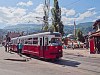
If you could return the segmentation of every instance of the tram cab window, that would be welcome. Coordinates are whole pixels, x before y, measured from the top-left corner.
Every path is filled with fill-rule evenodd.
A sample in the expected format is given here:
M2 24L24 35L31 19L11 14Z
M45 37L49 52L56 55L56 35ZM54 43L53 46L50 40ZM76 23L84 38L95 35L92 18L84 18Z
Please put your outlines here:
M50 42L52 45L62 45L61 39L59 38L52 38Z

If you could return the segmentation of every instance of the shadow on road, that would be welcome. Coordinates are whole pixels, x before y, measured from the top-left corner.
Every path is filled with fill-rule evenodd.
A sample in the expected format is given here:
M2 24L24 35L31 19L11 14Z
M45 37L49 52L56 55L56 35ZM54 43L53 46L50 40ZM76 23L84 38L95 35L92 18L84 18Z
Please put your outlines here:
M24 59L3 59L6 60L15 61L26 62L26 60Z
M78 67L78 65L82 64L76 61L67 60L61 59L60 59L57 61L53 62L54 64L63 65L63 67L68 66L74 67Z
M42 61L51 63L61 65L64 67L66 66L77 67L79 67L77 66L81 64L82 63L75 61L62 59L58 59L53 61L48 59L43 59L33 56L31 56L31 58L36 59ZM29 55L28 57L30 57Z

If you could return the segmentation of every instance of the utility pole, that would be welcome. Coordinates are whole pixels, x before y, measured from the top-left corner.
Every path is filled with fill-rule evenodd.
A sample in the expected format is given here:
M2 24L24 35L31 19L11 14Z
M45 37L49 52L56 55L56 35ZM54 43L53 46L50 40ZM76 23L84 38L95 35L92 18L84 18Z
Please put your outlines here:
M50 0L45 0L44 5L44 9L43 7L44 13L43 20L44 24L42 28L43 31L48 31L49 25L48 20L49 16L50 4Z
M76 24L74 20L74 36L76 39Z

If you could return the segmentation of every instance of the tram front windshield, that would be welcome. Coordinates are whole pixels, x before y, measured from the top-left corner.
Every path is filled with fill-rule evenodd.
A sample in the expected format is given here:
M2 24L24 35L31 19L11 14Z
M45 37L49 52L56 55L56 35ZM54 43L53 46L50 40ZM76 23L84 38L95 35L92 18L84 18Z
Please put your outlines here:
M61 47L62 43L60 38L52 38L50 43L53 45L60 45Z

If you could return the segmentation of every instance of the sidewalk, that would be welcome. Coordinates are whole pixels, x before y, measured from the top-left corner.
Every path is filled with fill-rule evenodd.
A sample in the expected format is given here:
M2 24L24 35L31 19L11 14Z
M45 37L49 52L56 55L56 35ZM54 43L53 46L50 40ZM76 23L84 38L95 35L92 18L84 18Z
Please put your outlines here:
M22 57L17 54L18 53L13 52L9 53L10 52L5 52L4 47L0 47L0 60L9 60L7 59L11 60L9 59L21 61L25 61L30 57L28 57L24 55Z
M74 55L86 57L96 58L100 58L100 54L90 54L90 51L86 49L81 49L83 48L79 49L74 49L74 50L70 48L68 49L63 49L63 51L71 55Z

